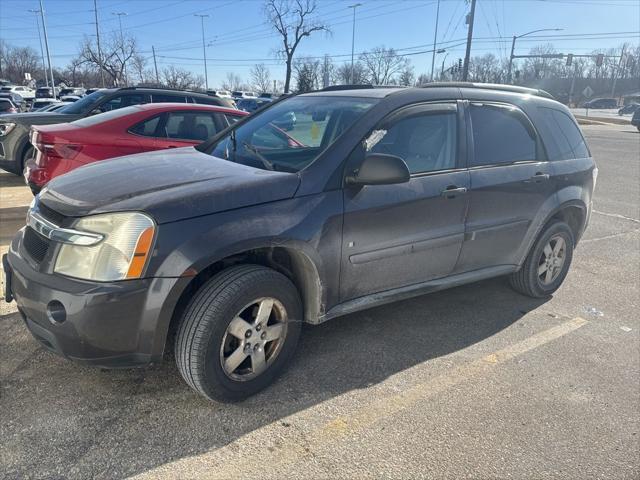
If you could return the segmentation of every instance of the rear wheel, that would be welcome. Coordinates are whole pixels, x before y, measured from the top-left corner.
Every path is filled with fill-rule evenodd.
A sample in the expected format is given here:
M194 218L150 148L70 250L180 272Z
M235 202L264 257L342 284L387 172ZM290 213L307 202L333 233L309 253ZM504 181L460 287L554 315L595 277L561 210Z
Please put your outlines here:
M209 399L225 401L236 401L248 397L269 385L285 368L294 352L300 333L302 313L301 303L297 290L288 278L274 270L256 265L240 265L225 270L211 279L200 288L186 308L176 337L175 348L176 363L182 376L192 388Z
M35 150L32 145L28 145L24 150L23 153L19 172L16 173L20 174L24 179L26 173L27 165L27 161L34 157Z
M510 284L517 291L525 295L536 298L541 298L550 295L558 289L567 275L572 259L575 243L572 231L568 225L560 220L548 225L535 242L521 269L510 276Z

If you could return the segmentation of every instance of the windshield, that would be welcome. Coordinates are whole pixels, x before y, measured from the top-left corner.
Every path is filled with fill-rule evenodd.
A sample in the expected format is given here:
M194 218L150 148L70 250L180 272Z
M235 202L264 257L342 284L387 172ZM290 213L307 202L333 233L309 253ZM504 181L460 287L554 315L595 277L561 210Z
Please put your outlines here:
M58 112L68 114L82 114L90 112L94 108L96 103L108 94L104 91L97 91L86 96L79 100L60 109Z
M214 156L257 168L289 172L297 172L307 166L323 151L332 144L368 110L378 101L378 99L339 97L300 96L290 98L277 103L232 130L205 150Z

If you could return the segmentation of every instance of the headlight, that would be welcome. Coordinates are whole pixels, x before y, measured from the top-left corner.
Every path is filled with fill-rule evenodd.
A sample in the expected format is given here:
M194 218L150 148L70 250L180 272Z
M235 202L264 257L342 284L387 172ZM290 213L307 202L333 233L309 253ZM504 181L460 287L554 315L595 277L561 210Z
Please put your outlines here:
M5 136L9 133L15 128L16 124L14 123L0 123L0 137Z
M152 249L155 231L155 224L151 218L144 214L135 212L103 214L82 218L72 227L77 230L103 234L105 238L99 244L92 246L86 246L67 244L62 244L56 260L54 271L58 273L82 279L100 281L111 281L140 278L143 272Z

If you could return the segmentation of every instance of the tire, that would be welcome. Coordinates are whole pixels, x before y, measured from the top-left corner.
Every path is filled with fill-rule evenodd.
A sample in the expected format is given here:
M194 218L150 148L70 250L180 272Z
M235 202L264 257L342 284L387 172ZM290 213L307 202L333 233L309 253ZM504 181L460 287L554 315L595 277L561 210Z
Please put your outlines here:
M518 292L533 298L542 298L547 297L557 290L565 279L571 264L575 242L572 231L568 225L561 221L555 221L546 227L533 245L520 270L511 275L510 282L511 287ZM558 238L565 242L563 259L560 266L554 265L552 260L549 264L546 263L547 254L544 248L548 246L555 247L558 243ZM556 248L551 248L554 253ZM547 265L552 265L549 269Z
M19 169L20 170L16 173L24 178L25 173L27 166L27 161L33 157L34 153L34 148L32 145L28 145L24 149Z
M239 265L224 270L206 282L194 295L183 314L175 340L175 357L178 368L185 381L196 391L207 398L225 402L238 401L254 394L268 386L283 372L295 350L300 335L302 314L302 305L297 289L287 277L274 270L256 265ZM263 301L274 302L261 334L257 317L254 322L252 315L259 316ZM250 338L244 338L248 334L242 325L244 335L235 336L229 331L239 318L251 326L252 333ZM239 358L246 353L244 359L234 371L228 373L225 369L232 357L231 352ZM269 331L271 335L275 324L285 325L275 329L284 333L283 337L273 341L263 340ZM258 367L259 373L255 368L261 357L263 362Z

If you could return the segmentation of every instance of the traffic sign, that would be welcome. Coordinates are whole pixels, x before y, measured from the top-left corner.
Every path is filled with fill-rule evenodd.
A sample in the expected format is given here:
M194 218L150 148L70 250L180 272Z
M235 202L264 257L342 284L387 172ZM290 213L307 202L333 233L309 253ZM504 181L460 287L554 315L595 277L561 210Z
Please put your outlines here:
M584 97L589 98L592 96L594 92L590 86L587 86L582 92L582 93Z

